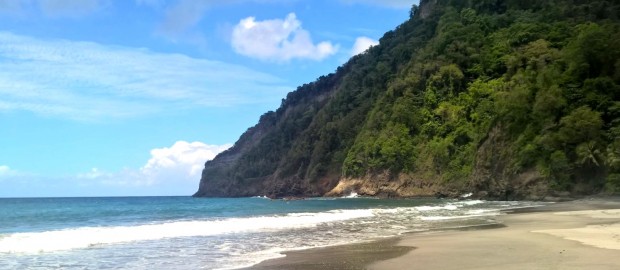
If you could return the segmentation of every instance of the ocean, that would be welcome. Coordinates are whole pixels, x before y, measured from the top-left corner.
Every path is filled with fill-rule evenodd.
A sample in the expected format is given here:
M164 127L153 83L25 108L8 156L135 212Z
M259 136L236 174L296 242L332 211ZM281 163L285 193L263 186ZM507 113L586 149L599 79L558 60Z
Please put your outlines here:
M281 252L353 243L365 242L407 233L485 225L496 223L495 217L502 214L501 210L535 206L541 203L443 199L388 199L360 198L353 195L346 198L315 198L291 201L250 198L221 199L182 197L113 197L89 198L0 198L0 269L233 269L247 267L268 259L283 257Z

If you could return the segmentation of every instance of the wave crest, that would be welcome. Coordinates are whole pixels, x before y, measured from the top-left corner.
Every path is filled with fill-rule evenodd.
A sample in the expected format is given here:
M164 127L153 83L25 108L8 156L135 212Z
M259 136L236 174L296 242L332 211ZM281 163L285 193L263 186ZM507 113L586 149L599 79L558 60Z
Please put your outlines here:
M312 227L322 223L333 222L374 216L373 210L335 210L317 213L299 213L276 216L268 216L202 221L182 221L158 224L151 224L131 226L101 227L82 227L73 229L28 233L16 233L0 238L0 253L34 253L58 251L92 247L100 245L171 238L201 236L208 236L235 233L269 231L273 231L296 228Z

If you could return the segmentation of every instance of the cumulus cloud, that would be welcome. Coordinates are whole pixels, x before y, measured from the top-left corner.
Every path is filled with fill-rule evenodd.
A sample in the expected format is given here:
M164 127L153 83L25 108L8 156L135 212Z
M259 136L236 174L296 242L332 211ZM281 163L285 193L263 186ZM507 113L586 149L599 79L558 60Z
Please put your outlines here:
M232 144L213 145L197 141L189 142L180 140L169 146L151 149L149 159L144 161L143 166L123 169L116 171L107 171L97 168L93 168L83 173L62 176L41 174L16 170L7 165L0 165L0 197L19 197L64 196L125 196L186 195L191 195L197 190L202 170L206 161L213 159L216 155L229 148Z
M378 6L379 6L402 9L405 8L410 8L414 4L418 4L420 0L340 0L343 2L349 4L368 4Z
M325 41L314 44L311 38L310 33L302 28L301 23L296 17L295 13L290 13L283 19L277 19L257 21L255 17L249 17L241 20L234 28L232 34L232 46L237 53L262 60L279 62L284 61L288 61L295 58L304 59L321 60L333 54L338 50L338 46L333 45L331 42Z
M184 186L190 192L196 188L203 168L206 161L213 159L216 155L232 146L232 144L216 145L209 145L202 142L197 142L177 141L172 146L152 149L149 160L139 169L127 169L117 172L104 172L97 168L93 168L89 172L78 174L77 178L84 180L95 181L106 185L115 186L144 187L173 186Z
M353 47L351 51L351 56L357 55L363 53L371 47L379 44L379 41L372 39L368 37L358 37L355 42Z
M124 189L133 190L134 193L145 195L189 195L194 193L197 189L202 170L206 161L213 159L216 155L232 146L232 144L216 145L210 145L200 142L194 142L178 141L169 147L157 148L150 151L151 156L144 166L138 169L125 169L119 172L110 173L101 171L95 168L88 172L79 176L79 182L83 184L92 185L99 185L113 192L119 192L119 189Z
M0 78L0 111L28 111L47 116L89 121L110 118L122 118L156 114L171 108L180 109L210 106L215 107L254 104L268 101L271 96L282 95L292 89L282 85L283 81L276 77L240 66L177 54L158 53L144 49L105 45L91 42L82 42L57 39L41 39L18 35L7 32L0 32Z
M153 182L181 180L188 180L194 182L198 179L206 161L213 159L216 155L232 146L231 144L219 145L210 145L200 142L194 142L178 141L170 147L159 148L151 150L151 157L147 162L140 170L143 174Z

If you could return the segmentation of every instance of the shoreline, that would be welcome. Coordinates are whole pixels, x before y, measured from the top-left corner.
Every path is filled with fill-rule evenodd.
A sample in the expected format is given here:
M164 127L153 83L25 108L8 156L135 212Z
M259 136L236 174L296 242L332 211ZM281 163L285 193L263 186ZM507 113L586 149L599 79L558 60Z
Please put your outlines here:
M302 270L351 269L363 269L372 263L382 260L401 257L415 248L399 245L401 237L390 237L388 238L375 240L370 242L349 244L308 249L304 250L284 252L285 257L267 260L253 266L240 269L247 270L264 270L281 269L290 270L295 269Z
M494 217L499 223L493 226L479 226L418 232L368 242L287 252L285 257L265 261L245 269L249 270L280 269L312 270L317 269L456 269L620 269L620 263L617 259L620 254L620 197L594 197L571 201L555 203L539 207L513 209L504 211L505 215Z

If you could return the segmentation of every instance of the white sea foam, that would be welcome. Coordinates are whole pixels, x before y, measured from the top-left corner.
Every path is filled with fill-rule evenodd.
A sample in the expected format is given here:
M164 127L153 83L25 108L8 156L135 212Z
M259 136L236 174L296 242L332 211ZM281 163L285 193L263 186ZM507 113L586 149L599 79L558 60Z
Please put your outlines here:
M420 220L427 221L433 221L446 220L453 219L456 217L450 216L427 216L425 217L420 217Z
M428 211L447 210L454 210L458 209L459 206L451 204L447 204L449 205L441 206L423 206L415 207L415 209L421 212Z
M459 197L463 198L468 198L472 196L474 194L472 193L466 193L468 194L464 194Z
M427 221L437 221L446 220L465 219L478 218L480 217L495 216L499 214L490 213L486 213L488 214L477 214L465 215L445 216L424 216L420 217L420 220Z
M467 214L476 215L482 214L485 213L498 213L498 211L497 210L489 209L473 209L475 210L471 210L467 211Z
M480 204L484 203L484 201L480 200L469 200L465 201L461 201L460 203L464 205L468 205L468 206Z
M139 241L196 236L206 236L247 232L274 231L288 229L312 227L319 224L374 216L373 211L369 209L361 210L337 210L315 213L299 213L277 216L269 216L242 218L235 218L206 221L182 221L158 224L152 224L133 226L99 227L84 227L73 229L27 233L14 233L0 239L0 253L32 253L57 251L92 247L100 245Z
M215 268L215 270L229 270L245 268L251 267L261 262L267 260L281 258L287 256L282 253L285 251L293 251L291 250L287 250L280 248L272 248L270 249L264 250L248 254L244 254L243 259L238 261L234 264L222 267Z
M351 192L349 195L341 197L344 198L357 198L359 197L358 193L354 192Z

